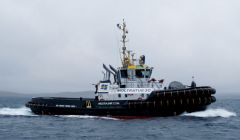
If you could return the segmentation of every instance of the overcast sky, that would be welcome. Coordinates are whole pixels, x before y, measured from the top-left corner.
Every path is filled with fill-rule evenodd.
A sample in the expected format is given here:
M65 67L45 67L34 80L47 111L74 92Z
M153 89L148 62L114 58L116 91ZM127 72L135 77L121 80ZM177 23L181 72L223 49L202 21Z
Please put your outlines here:
M97 83L102 77L102 63L111 64L116 67L120 65L119 55L120 39L120 33L115 24L120 22L125 18L129 32L129 42L127 45L128 49L133 50L139 55L145 54L147 65L154 67L153 76L157 79L165 79L166 84L174 80L180 81L186 84L190 84L193 74L198 85L209 85L216 88L218 93L223 94L227 94L240 91L240 0L234 0L123 0L120 1L110 0L14 0L0 0L0 90L28 93L75 91L93 90L95 88L90 84Z

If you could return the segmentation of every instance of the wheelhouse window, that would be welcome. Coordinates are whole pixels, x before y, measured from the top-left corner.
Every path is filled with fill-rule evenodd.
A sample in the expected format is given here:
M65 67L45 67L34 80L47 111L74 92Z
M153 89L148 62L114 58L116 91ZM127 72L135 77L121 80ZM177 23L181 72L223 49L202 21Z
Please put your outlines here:
M150 78L151 74L152 70L151 72L151 69L136 69L136 78Z
M152 71L151 69L146 69L145 74L145 78L150 78Z
M127 70L121 70L121 78L128 78L128 75Z
M136 69L136 78L144 78L144 71L146 70L142 69Z

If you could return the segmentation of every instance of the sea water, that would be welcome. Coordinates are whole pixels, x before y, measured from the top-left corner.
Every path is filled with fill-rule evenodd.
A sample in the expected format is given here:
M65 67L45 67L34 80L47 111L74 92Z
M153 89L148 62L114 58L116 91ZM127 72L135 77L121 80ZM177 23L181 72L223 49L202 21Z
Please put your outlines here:
M13 139L37 139L41 140L46 139L56 140L67 139L87 139L85 140L93 139L102 140L100 139L109 140L128 140L133 139L144 140L171 139L175 140L177 139L181 140L210 139L240 139L240 99L219 99L214 103L205 111L190 113L185 113L179 116L167 117L156 117L144 119L133 119L127 120L108 117L101 117L82 115L57 115L59 116L36 115L31 113L30 109L25 107L24 104L31 99L27 98L0 97L0 140Z

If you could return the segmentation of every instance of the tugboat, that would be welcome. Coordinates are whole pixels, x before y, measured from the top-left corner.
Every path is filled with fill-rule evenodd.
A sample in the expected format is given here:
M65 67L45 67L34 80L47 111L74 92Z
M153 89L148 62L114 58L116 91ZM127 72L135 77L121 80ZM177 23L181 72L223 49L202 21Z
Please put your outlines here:
M41 97L33 98L25 105L31 109L33 113L43 115L80 115L103 116L108 116L122 118L143 117L166 116L172 116L181 114L185 112L193 112L206 110L207 106L216 101L215 97L213 95L216 91L215 89L209 86L203 86L197 87L195 82L193 80L190 86L188 86L176 81L171 82L168 86L164 86L164 79L156 80L155 78L151 78L153 68L145 64L145 56L141 55L138 60L134 58L134 53L126 49L126 36L128 33L124 19L122 24L117 24L117 26L122 32L122 46L121 59L122 67L115 68L110 64L108 68L104 63L103 65L104 71L103 80L99 81L99 83L95 84L96 91L95 92L95 98L81 98L83 97L75 98L49 97Z

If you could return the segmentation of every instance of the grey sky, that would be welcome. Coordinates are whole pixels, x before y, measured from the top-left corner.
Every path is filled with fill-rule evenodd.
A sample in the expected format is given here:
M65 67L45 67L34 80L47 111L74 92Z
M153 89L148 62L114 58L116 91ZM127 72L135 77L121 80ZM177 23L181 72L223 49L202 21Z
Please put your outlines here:
M120 63L119 59L120 33L115 25L120 22L125 18L129 31L129 36L130 41L127 45L129 49L134 50L138 55L145 54L147 60L147 64L154 67L154 72L153 76L158 79L164 78L166 84L174 80L181 81L186 84L190 84L193 74L198 85L209 85L215 87L219 93L239 92L240 86L240 0L148 0L143 1L139 0L123 0L119 1L109 0L89 0L85 1L77 0L14 0L0 0L0 90L31 93L92 90L94 88L90 83L96 83L102 76L102 63L118 66Z

